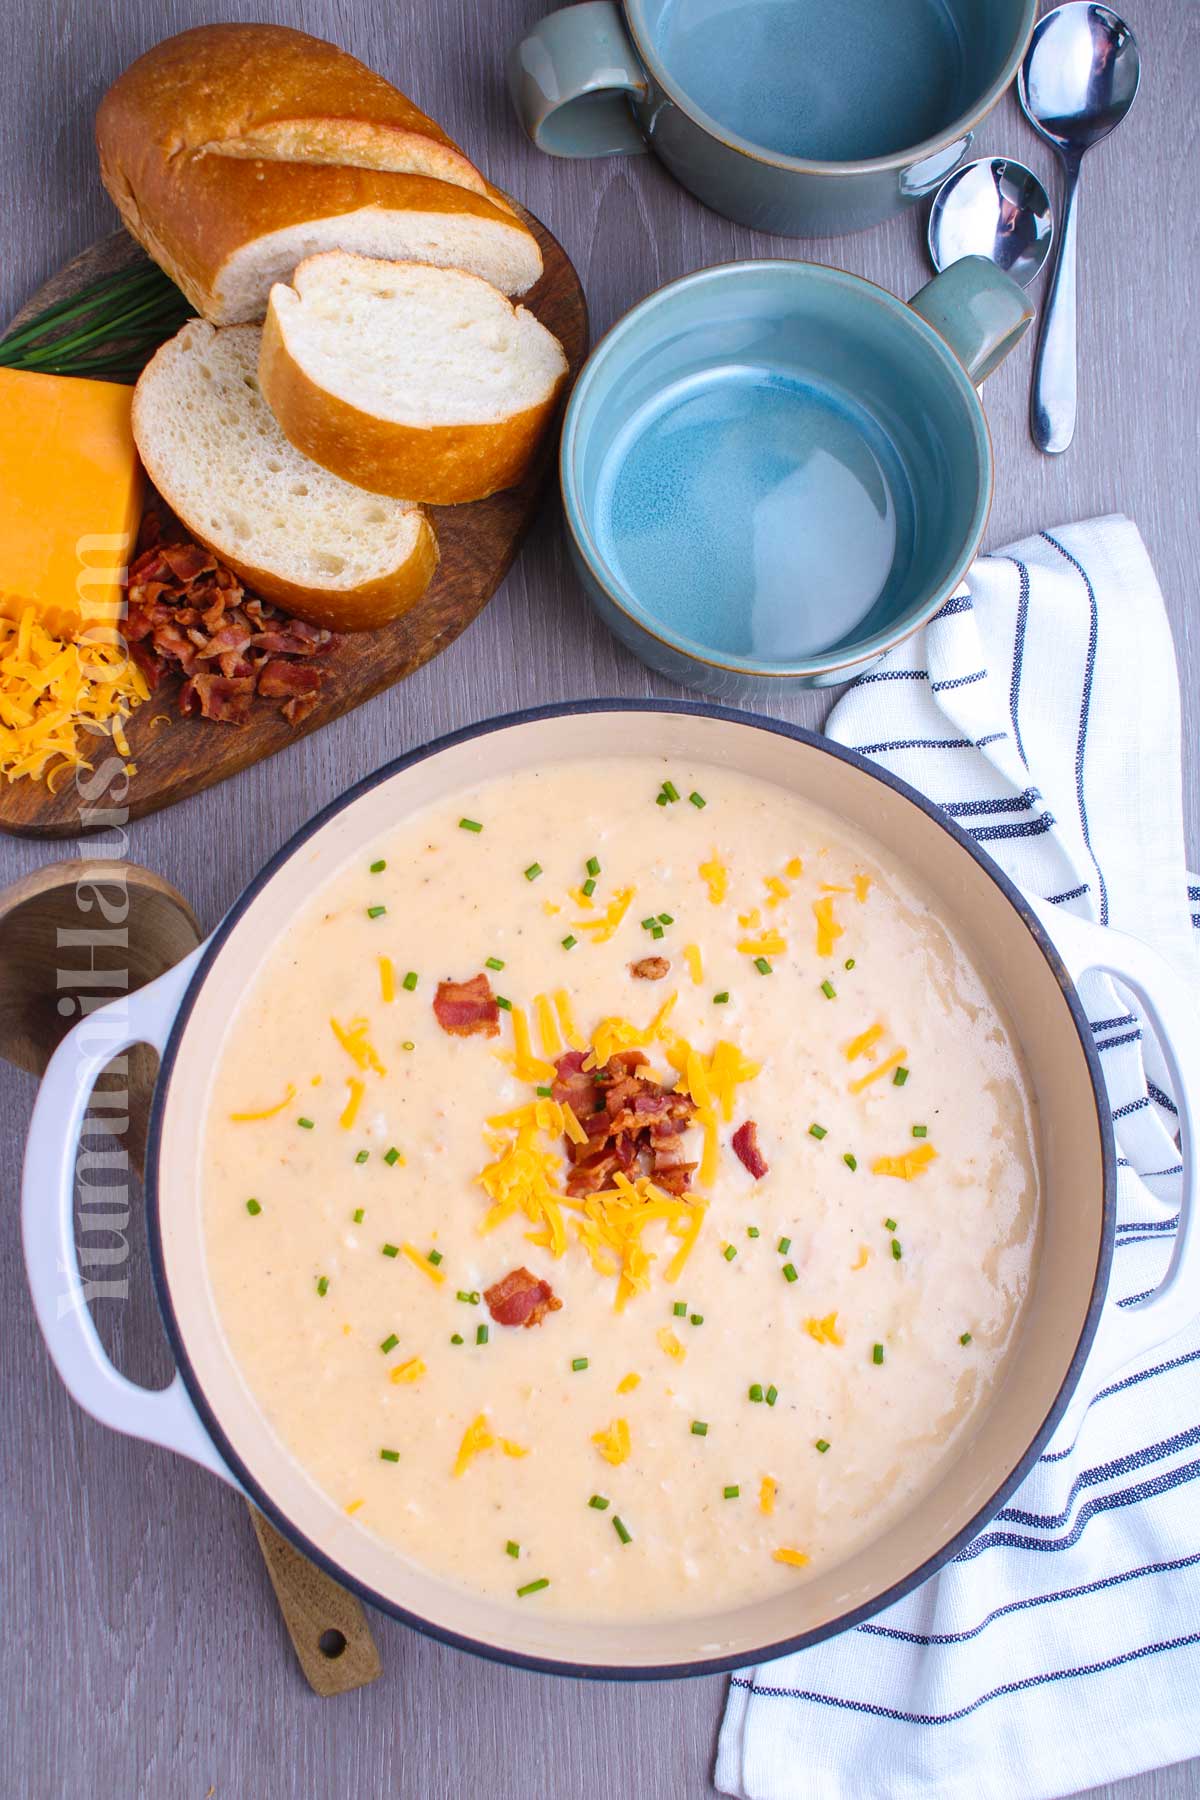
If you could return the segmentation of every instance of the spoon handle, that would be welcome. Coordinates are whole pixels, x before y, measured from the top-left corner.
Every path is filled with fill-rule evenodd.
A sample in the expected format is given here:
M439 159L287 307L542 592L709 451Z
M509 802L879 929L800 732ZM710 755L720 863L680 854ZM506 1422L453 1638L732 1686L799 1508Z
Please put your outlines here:
M1059 245L1049 297L1043 312L1034 364L1030 414L1032 437L1042 451L1055 454L1065 451L1072 441L1076 420L1077 373L1076 228L1075 198L1079 172L1079 160L1065 161L1066 184Z

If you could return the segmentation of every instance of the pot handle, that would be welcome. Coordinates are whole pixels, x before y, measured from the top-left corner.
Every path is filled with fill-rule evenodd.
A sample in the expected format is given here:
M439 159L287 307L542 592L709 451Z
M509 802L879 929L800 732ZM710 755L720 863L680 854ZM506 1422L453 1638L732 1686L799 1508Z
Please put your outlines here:
M518 120L535 145L547 154L568 158L645 153L648 147L630 112L627 96L646 97L648 81L617 5L610 0L587 0L550 13L510 50L508 61L509 88Z
M40 1327L60 1377L77 1403L105 1426L180 1453L238 1487L205 1431L178 1372L164 1390L150 1390L133 1383L117 1370L105 1351L89 1309L89 1286L81 1275L75 1240L75 1169L80 1136L95 1080L112 1060L134 1044L148 1044L162 1054L203 945L158 979L87 1016L63 1039L47 1067L34 1107L23 1168L22 1227L27 1275Z
M953 262L909 300L908 304L946 341L976 386L995 370L1024 335L1034 317L1033 308L1024 289L996 265L982 256L970 255Z
M1110 973L1137 997L1153 1026L1171 1079L1178 1110L1184 1181L1177 1232L1169 1266L1159 1286L1145 1298L1123 1307L1106 1300L1087 1364L1086 1402L1123 1366L1159 1347L1195 1320L1200 1311L1200 1219L1198 1215L1200 1136L1197 1100L1200 1095L1200 1018L1173 969L1155 950L1130 935L1095 925L1032 897L1029 901L1075 982L1088 970Z

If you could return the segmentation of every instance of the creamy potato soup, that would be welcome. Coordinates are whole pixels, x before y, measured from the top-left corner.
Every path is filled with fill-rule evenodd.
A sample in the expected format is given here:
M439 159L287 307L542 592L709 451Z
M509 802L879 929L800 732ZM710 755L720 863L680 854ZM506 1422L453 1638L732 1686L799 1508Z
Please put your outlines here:
M997 1003L914 879L819 809L735 772L633 757L560 766L479 784L364 846L278 939L229 1025L207 1101L203 1189L209 1275L228 1342L267 1423L314 1481L363 1529L448 1579L519 1604L608 1619L710 1613L773 1593L850 1554L918 1501L1000 1380L1029 1286L1040 1224L1034 1116L1019 1058Z

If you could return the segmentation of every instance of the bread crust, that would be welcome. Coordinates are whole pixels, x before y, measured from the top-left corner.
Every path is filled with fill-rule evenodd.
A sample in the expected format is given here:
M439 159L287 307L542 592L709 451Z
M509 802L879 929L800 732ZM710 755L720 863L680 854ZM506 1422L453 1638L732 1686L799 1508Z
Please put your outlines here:
M244 582L246 588L279 605L292 616L337 632L356 632L376 629L406 614L426 593L440 560L434 529L426 516L420 513L418 537L410 556L400 568L351 590L319 594L229 555L227 549L205 537L201 528L179 513L180 518L196 541L203 543Z
M286 27L262 24L198 26L156 45L127 69L104 95L95 126L102 179L130 232L166 270L201 314L218 323L239 322L222 302L220 282L232 255L267 234L364 209L469 214L507 228L537 248L531 232L439 126L382 77L333 45Z

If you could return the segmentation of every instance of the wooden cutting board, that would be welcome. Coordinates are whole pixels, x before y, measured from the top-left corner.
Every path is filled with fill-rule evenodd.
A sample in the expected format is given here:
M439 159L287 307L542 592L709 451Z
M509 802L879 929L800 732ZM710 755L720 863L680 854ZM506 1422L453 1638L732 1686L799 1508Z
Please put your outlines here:
M180 716L174 707L179 680L163 681L149 702L134 711L126 728L136 771L128 790L129 817L136 819L217 783L295 742L407 676L452 642L481 611L507 573L555 465L557 422L546 436L533 470L521 486L465 506L428 508L441 548L440 565L428 591L406 616L377 631L343 636L325 662L327 673L316 709L297 727L290 726L273 705L257 702L243 726ZM587 307L579 277L563 249L539 221L521 211L543 250L544 276L522 301L562 342L570 367L568 391L589 347ZM67 779L56 795L41 782L26 779L0 785L0 831L48 838L75 837L102 824L83 826L76 783ZM141 249L122 231L93 244L45 282L11 323L10 330L102 276L147 260Z

